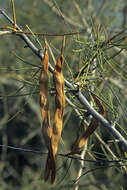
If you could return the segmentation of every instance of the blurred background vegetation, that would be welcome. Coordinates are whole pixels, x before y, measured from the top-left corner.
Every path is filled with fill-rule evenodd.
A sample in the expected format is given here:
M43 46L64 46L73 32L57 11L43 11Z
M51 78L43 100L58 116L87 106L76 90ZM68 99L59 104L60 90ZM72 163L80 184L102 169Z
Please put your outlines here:
M74 84L78 83L82 92L89 98L89 93L86 95L86 87L82 84L86 83L102 101L105 108L106 118L112 122L117 118L117 128L127 140L127 132L126 128L127 122L127 33L126 31L117 36L113 41L102 46L101 44L127 27L127 4L126 0L71 0L26 0L15 0L16 16L17 23L23 30L27 30L26 25L34 32L61 34L82 31L80 35L71 35L67 37L66 46L64 54L65 58L64 73L65 78ZM11 146L18 147L46 152L45 146L41 132L41 121L39 103L39 86L38 79L40 71L41 61L33 54L29 48L25 48L25 44L17 35L2 35L0 38L0 145L7 145L0 148L0 190L13 189L31 190L50 189L74 189L73 184L78 172L80 161L58 156L57 161L57 178L55 184L51 186L50 184L44 182L43 177L46 159L46 155L9 149L6 146ZM127 180L126 155L122 147L117 143L109 141L114 139L104 127L100 125L95 134L90 138L88 148L85 159L92 160L96 160L101 162L85 162L83 172L80 181L79 189L93 190L106 190L110 189L127 190ZM59 152L64 154L70 151L71 147L81 130L81 122L76 113L73 106L70 106L67 102L64 118L64 124L61 143L60 144ZM56 58L59 54L62 42L62 37L55 36L46 38ZM81 114L85 116L85 111L83 107L70 92L66 87L66 93ZM4 9L9 16L12 17L11 0L0 0L0 8ZM38 37L39 42L32 36L29 37L39 49L43 49L44 44L42 37ZM12 27L4 17L0 14L0 28L9 26ZM54 103L54 97L50 96L50 106L53 117ZM113 159L122 159L122 164L125 167L120 167L119 163L111 162ZM96 53L96 63L94 63L95 69L91 68L91 62ZM50 79L49 91L52 91L52 73ZM54 65L51 56L50 63ZM100 161L105 159L105 163ZM87 65L85 70L82 69ZM73 77L77 75L76 79Z

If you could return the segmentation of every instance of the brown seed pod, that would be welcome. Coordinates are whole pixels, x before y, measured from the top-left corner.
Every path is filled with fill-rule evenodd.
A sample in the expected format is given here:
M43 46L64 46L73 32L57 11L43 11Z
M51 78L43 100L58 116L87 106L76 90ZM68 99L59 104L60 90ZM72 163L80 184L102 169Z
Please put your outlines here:
M45 48L44 57L42 61L42 67L40 75L39 84L40 82L40 107L43 124L42 122L42 131L45 142L46 145L49 150L51 138L52 133L52 129L50 123L50 114L49 109L48 92L48 60L49 62L48 55L48 51L46 43L45 44Z
M54 122L53 126L51 142L52 148L52 152L54 161L55 161L58 150L58 148L61 136L63 125L63 117L65 106L65 102L64 85L64 77L62 72L62 68L64 61L63 55L60 55L58 58L53 74L53 80L55 88L56 93L55 100L55 107ZM56 176L55 172L51 177L52 179L50 180L54 181L55 179L55 174Z
M48 55L48 51L46 41L45 42L45 48L44 57L42 61L42 67L39 80L40 86L40 107L42 119L42 132L44 139L46 145L48 150L48 156L45 170L44 179L47 180L50 174L51 169L52 169L54 173L55 165L56 164L52 165L50 164L54 162L51 162L52 156L51 151L52 153L51 140L52 132L52 128L50 122L50 113L49 109L48 92L48 62L49 60Z
M66 155L79 154L81 152L81 148L86 144L88 139L94 132L97 128L99 124L99 121L95 118L93 118L90 124L87 128L86 130L82 135L77 141L73 147L72 151ZM101 114L104 118L104 112L105 114L104 108L99 99L92 93L91 94L94 100L99 108L100 115Z
M57 62L54 69L53 76L53 81L55 89L56 94L55 97L55 108L54 121L52 130L51 135L51 146L49 150L48 155L45 172L45 180L47 180L49 176L50 174L51 176L51 183L54 183L56 175L56 168L55 163L56 157L58 150L58 148L61 136L63 124L63 117L65 106L65 102L64 85L64 77L62 72L62 68L64 61L63 53L65 42L65 38L64 38L62 47L60 56L58 57Z
M63 117L65 106L65 102L64 85L64 79L62 71L62 67L64 60L63 56L61 54L57 61L54 71L53 75L53 79L56 92L55 101L56 108L55 109L54 122L53 126L52 139L52 144L53 156L55 157L57 152L58 146L61 136L63 121Z

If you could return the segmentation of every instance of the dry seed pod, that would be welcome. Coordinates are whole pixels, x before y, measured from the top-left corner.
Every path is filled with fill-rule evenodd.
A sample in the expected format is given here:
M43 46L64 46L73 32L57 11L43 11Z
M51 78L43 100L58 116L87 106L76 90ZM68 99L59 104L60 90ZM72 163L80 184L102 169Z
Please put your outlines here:
M53 80L56 93L55 98L55 107L54 122L52 131L51 144L51 150L48 155L47 164L47 166L46 167L48 172L45 172L45 176L47 179L50 174L51 172L51 183L54 183L56 175L56 170L55 163L56 157L58 150L59 142L61 137L63 122L63 117L65 106L65 102L64 85L64 77L62 72L62 68L64 61L63 53L65 42L65 38L64 38L62 47L61 51L61 55L58 57L57 62L54 69L53 76Z
M51 183L53 183L55 178L56 171L55 162L54 157L53 159L52 149L50 149L48 153L48 155L46 165L44 177L44 179L46 182L51 174Z
M42 61L42 67L39 81L40 85L40 107L42 119L43 122L42 127L42 131L44 138L47 148L51 147L50 146L51 137L52 133L52 129L50 125L50 114L49 110L48 93L48 52L46 42L45 44L45 48L44 57Z
M48 53L46 41L45 42L45 48L44 57L42 61L42 67L39 81L40 85L40 107L42 119L42 131L45 143L47 147L48 151L48 156L45 170L44 179L47 180L50 174L51 170L54 172L55 168L55 165L52 161L51 163L52 157L52 153L51 155L52 150L51 143L52 129L50 123L50 113L49 109L48 94L48 61L49 61L48 57Z
M60 55L58 58L53 74L53 79L56 92L55 101L55 106L54 122L53 126L51 142L52 148L52 152L54 161L55 161L58 150L58 148L61 136L63 125L63 117L65 106L65 102L64 85L64 77L62 72L62 68L64 61L63 55ZM54 182L56 173L53 173L51 177L53 179L50 179Z
M63 55L65 43L65 35L63 41L63 42L61 50L61 55L58 57L53 74L53 80L55 88L56 93L55 100L55 111L54 120L52 136L52 147L53 155L54 159L55 159L58 149L58 147L61 136L63 124L63 117L65 106L65 101L64 84L64 77L62 72L63 62L64 64L64 59Z
M78 139L72 150L68 155L77 154L79 154L81 152L81 148L86 144L88 139L94 132L98 126L99 125L99 121L95 118L93 118L90 124L83 135ZM94 100L99 108L100 115L101 114L104 118L104 108L99 99L92 93L91 94L94 99Z
M53 79L55 87L56 92L55 103L56 106L55 111L54 120L52 136L52 147L53 153L54 159L57 153L58 147L58 146L61 136L63 121L63 117L65 106L65 102L64 85L64 77L62 72L62 68L64 60L63 56L61 54L57 61L54 71L53 75Z

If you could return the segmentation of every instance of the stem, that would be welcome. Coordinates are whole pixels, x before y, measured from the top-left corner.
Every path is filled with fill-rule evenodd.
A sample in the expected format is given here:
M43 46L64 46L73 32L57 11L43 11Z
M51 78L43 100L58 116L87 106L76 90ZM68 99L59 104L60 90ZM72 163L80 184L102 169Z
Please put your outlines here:
M87 147L87 143L86 143L82 152L80 156L80 158L83 160L80 160L80 166L77 176L76 181L74 185L75 186L74 190L78 190L79 188L79 180L82 175L83 170L84 166L85 163L83 159L84 159L86 153Z
M13 17L14 25L14 31L16 31L16 18L15 9L14 0L11 0L12 8Z

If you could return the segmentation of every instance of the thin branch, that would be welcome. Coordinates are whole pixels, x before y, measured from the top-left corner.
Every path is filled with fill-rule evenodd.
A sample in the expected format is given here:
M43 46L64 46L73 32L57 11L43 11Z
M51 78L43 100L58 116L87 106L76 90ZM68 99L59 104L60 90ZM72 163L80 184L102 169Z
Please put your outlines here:
M96 137L102 145L106 148L108 152L112 155L113 159L118 160L120 160L118 158L113 152L107 144L103 141L99 135L95 132L95 135ZM121 167L123 168L126 173L127 173L127 167L125 166ZM124 163L120 162L118 162L122 165Z
M82 174L84 166L84 162L85 161L81 160L80 160L80 167L76 178L76 182L74 184L75 187L74 190L78 190L79 188L80 183L79 185L79 179ZM80 159L84 159L87 149L87 143L86 143L82 152L80 156L82 158ZM87 142L88 142L88 141L87 140Z
M67 16L62 13L62 14L61 16L61 11L60 11L54 6L53 2L48 0L44 0L44 3L48 5L52 10L55 14L59 16L63 19L68 23L73 26L80 28L82 28L82 25L74 21Z
M37 151L35 150L22 148L18 147L11 146L7 145L9 146L4 145L0 145L0 147L5 148L6 148L19 151L28 152L39 154L48 154L46 153L41 151Z
M82 22L82 27L88 28L85 30L89 30L89 27L85 18L80 8L78 3L74 0L72 0L72 2L74 6L77 11L78 15L79 14L81 22Z
M80 91L77 92L72 84L66 80L65 81L65 85L72 90L72 92L79 101L88 111L88 112L101 122L102 125L106 127L111 134L117 139L119 140L119 141L123 146L125 150L126 152L127 150L127 142L125 138L121 135L117 129L115 129L115 127L116 123L111 123L100 115L89 103L87 100ZM35 47L35 46L25 34L18 34L24 41L27 45L34 53L36 55L41 59L43 59L43 55L44 56L42 52L40 52L40 50ZM0 13L12 24L14 24L12 19L6 14L4 10L0 9ZM127 30L127 28L126 28L118 34L113 37L103 44L104 45L106 44L115 38L115 36L117 37L118 36ZM53 72L54 68L49 63L49 68L50 72ZM16 24L16 29L19 30L21 30L19 26L17 25Z
M20 30L14 30L14 28L8 27L0 27L0 30L4 30L2 31L6 30L11 31L11 33L15 32L15 34L23 34L30 35L43 36L41 37L46 36L52 37L61 36L69 36L82 34L86 31L84 30L79 31L75 32L63 33L46 33L32 32Z
M14 0L11 0L12 8L13 18L14 24L13 28L14 26L14 32L16 29L16 18L15 9L15 5Z
M0 31L0 35L12 34L12 31Z
M97 160L92 160L81 158L78 156L73 156L65 154L58 154L58 156L63 157L64 157L80 161L91 162L89 163L94 163L102 165L106 165L104 164L108 165L106 164L110 163L108 164L113 163L121 163L119 162L124 161L127 159L112 160L111 161L102 159L101 161L101 159ZM20 151L24 152L37 154L42 155L47 155L48 153L41 151L31 149L25 148L17 147L6 145L1 145L0 143L0 147L3 148L10 149L16 151Z
M95 171L102 169L110 168L119 166L120 167L127 166L126 164L121 164L123 165L119 164L120 165L112 164L114 165L103 166L99 167L101 166L88 170L81 175L83 176L80 176L80 178L84 176L85 175L87 175L89 173L93 173ZM78 178L77 180L79 180ZM74 181L75 183L75 180Z

